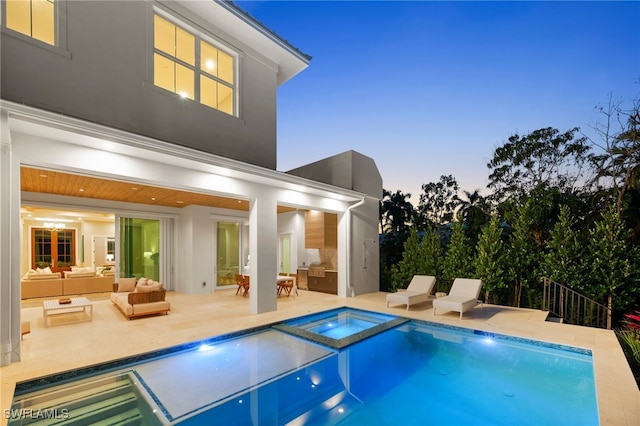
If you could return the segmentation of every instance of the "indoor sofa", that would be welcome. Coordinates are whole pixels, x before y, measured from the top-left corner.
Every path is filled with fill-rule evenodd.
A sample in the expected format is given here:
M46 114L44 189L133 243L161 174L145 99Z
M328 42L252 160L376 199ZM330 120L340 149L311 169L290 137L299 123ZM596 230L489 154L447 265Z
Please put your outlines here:
M170 309L170 303L165 300L166 292L161 283L142 277L137 283L135 278L120 278L118 283L113 283L113 292L110 298L113 303L127 319L164 313L166 315Z
M54 273L49 277L45 277L44 274L36 278L29 278L26 276L21 282L21 299L49 297L55 297L84 294L108 292L112 291L112 287L114 282L114 276L94 276L71 275L71 278L60 278L61 273Z

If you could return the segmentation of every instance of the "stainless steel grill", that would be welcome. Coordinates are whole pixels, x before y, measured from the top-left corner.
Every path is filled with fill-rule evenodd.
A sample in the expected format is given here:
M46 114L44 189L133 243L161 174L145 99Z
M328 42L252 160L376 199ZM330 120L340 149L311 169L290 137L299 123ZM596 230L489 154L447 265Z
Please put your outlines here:
M308 277L324 278L325 276L326 263L315 262L310 264L308 272Z

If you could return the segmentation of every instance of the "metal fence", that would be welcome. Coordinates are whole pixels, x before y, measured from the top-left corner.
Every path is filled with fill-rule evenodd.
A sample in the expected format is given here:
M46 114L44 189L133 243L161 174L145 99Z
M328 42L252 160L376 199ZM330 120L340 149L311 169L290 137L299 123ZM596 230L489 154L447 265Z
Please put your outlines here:
M609 297L607 306L592 300L565 286L550 279L545 277L543 280L544 288L542 309L551 313L565 323L578 325L611 329L611 297Z

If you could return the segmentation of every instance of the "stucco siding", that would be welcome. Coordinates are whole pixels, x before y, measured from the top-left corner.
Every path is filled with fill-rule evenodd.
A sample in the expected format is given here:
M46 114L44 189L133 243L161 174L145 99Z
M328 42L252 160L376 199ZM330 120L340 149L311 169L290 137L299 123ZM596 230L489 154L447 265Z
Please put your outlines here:
M3 28L1 43L1 95L3 99L63 114L184 146L272 169L276 168L276 90L277 68L260 58L254 58L250 52L238 51L239 81L239 117L233 117L154 86L152 70L153 12L149 2L136 1L126 2L70 1L65 4L64 29L66 45L59 48L49 47Z

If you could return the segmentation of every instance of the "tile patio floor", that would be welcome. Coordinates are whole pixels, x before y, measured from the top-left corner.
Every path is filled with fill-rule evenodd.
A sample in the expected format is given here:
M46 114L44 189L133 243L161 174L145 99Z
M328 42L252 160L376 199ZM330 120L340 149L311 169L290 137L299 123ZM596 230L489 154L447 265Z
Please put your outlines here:
M249 314L249 299L235 295L235 288L204 295L187 295L169 292L166 299L172 303L169 315L144 318L129 321L110 303L108 294L89 295L94 304L93 321L44 328L41 300L23 302L22 319L31 321L31 333L25 336L22 345L22 361L0 368L1 389L0 406L2 410L10 408L15 383L54 373L61 372L247 328L270 323L297 316L341 306L348 306L400 315L406 317L591 349L593 353L601 425L609 426L640 426L640 393L613 331L545 322L545 312L489 305L466 312L461 323L458 312L433 316L430 302L412 306L408 312L403 305L386 308L386 293L374 293L351 298L340 298L335 296L301 290L298 296L278 298L278 311L256 315ZM2 425L8 423L2 415Z

